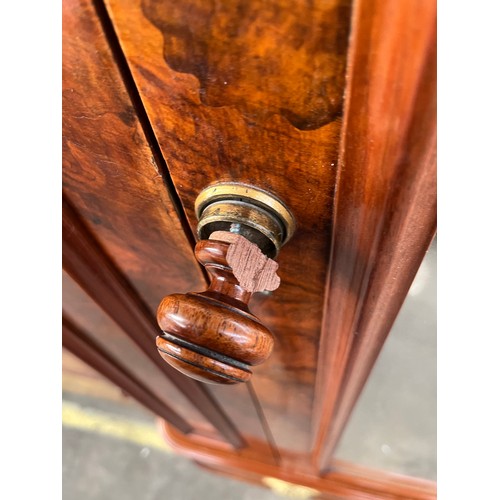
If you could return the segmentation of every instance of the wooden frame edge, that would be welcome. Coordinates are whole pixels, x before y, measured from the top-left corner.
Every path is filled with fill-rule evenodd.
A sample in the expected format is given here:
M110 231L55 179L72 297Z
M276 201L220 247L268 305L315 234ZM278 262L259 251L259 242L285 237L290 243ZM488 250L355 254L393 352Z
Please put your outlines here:
M314 490L322 494L331 495L343 500L432 500L436 498L436 482L363 467L336 460L334 470L324 475L315 474L312 470L306 471L300 468L281 467L273 462L271 456L263 460L239 454L230 449L223 443L193 433L188 436L182 434L165 421L160 419L158 425L163 436L169 445L180 454L184 455L207 467L229 473L233 470L240 479L245 476L250 480L256 481L265 486L259 478L268 477Z

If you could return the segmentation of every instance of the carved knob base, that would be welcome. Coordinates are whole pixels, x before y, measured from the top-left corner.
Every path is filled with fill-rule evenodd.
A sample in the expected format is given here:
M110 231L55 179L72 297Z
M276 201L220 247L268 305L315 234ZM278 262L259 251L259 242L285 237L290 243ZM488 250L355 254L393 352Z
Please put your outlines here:
M222 241L204 240L196 244L195 253L197 258L207 269L213 278L210 287L207 291L200 293L176 294L165 297L158 308L157 320L164 333L157 337L156 344L159 352L163 359L177 369L191 377L208 383L231 384L248 381L252 375L251 367L259 364L266 360L272 352L274 341L271 333L248 309L247 304L252 294L240 285L226 259L230 244Z
M260 364L270 356L274 342L272 334L248 309L248 303L253 293L278 288L280 280L276 273L278 265L274 260L280 249L291 237L295 228L295 219L283 202L274 195L254 186L231 182L223 182L206 187L196 199L195 210L199 220L198 231L199 241L195 248L196 257L209 273L211 280L208 290L199 293L177 294L164 298L158 309L157 318L163 334L157 337L156 344L160 354L165 361L188 376L205 382L219 384L234 384L250 380L252 373L251 367Z

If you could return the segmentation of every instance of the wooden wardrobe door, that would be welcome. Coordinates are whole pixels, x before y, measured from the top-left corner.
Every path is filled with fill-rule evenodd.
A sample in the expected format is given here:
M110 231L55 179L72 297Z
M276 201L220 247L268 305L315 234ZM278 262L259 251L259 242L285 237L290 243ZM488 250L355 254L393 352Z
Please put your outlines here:
M281 286L269 296L262 295L252 300L251 310L275 334L275 347L271 360L255 369L252 383L277 447L305 456L310 450L314 391L331 236L333 197L343 110L343 94L351 9L351 0L336 0L310 8L307 2L228 1L220 3L191 0L184 2L167 1L111 0L105 2L114 28L193 231L197 223L193 208L196 195L209 184L220 181L236 181L252 184L272 192L285 202L297 219L298 227L292 240L279 254ZM239 394L235 392L233 401L239 401Z
M276 346L271 360L255 369L253 385L277 447L295 454L283 459L309 466L312 447L314 468L325 469L349 413L435 231L434 84L435 4L432 0L403 2L335 1L310 5L305 2L232 2L104 0L113 26L193 231L197 223L194 208L195 197L207 184L223 181L238 181L262 187L283 199L298 220L297 232L278 257L283 284L270 296L255 297L250 309L275 333ZM342 408L342 386L350 378L346 401Z
M138 115L124 77L112 53L100 19L92 2L85 0L68 0L63 6L63 266L70 276L127 335L133 341L135 350L141 350L163 376L152 378L145 370L142 375L148 379L148 386L177 402L179 415L189 418L193 427L214 428L227 441L236 447L243 446L243 439L226 413L205 386L180 374L166 365L157 354L154 341L159 331L153 315L157 304L165 293L205 287L205 279L192 254L192 235L182 227L182 209L165 183L156 161L157 154ZM141 356L113 339L109 325L96 325L98 310L86 317L81 292L77 292L82 300L78 302L70 292L66 297L66 313L79 330L96 336L114 360L126 367L134 358L138 364L130 370L139 369Z
M66 271L162 372L162 376L197 409L185 418L207 432L216 429L220 436L188 434L166 418L164 429L173 445L207 467L263 482L266 475L314 488L331 498L435 498L434 483L371 473L364 469L329 460L436 229L435 129L435 0L332 0L328 2L241 0L215 1L189 0L65 0L64 91L65 113L64 179L66 244ZM256 294L249 308L275 334L275 349L269 361L256 367L251 383L225 387L204 386L172 370L156 353L154 312L164 295L206 289L206 279L192 255L197 219L193 206L198 193L209 184L224 181L242 182L265 189L283 200L297 219L297 231L278 256L281 287L269 294Z

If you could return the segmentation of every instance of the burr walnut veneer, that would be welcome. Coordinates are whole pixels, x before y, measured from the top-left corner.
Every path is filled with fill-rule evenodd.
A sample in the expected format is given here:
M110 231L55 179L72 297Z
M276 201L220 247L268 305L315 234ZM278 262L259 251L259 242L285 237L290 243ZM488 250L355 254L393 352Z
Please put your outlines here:
M63 0L63 343L66 348L108 378L161 418L165 436L176 449L210 470L269 485L274 480L303 486L302 495L336 499L435 499L434 482L368 470L336 461L332 454L436 230L435 116L436 48L436 6L433 0L226 0ZM269 292L243 293L226 260L229 242L198 237L197 197L206 187L220 182L251 185L281 200L294 216L295 232L278 254L280 286ZM154 316L164 296L190 293L183 307L206 307L215 324L224 324L230 313L236 324L249 324L259 332L243 363L211 361L214 379L241 382L233 385L211 385L188 377L171 366L173 357L198 363L200 354L164 335ZM224 351L224 334L216 328L210 350ZM230 306L218 309L207 298L220 291ZM164 301L158 317L165 330L173 326Z

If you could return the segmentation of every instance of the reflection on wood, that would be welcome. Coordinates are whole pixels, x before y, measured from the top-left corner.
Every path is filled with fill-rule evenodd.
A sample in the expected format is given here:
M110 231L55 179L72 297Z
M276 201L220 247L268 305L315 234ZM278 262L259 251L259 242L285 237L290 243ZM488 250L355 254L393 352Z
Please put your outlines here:
M184 376L162 361L155 350L154 339L159 332L151 314L135 292L99 247L78 218L70 205L63 199L63 267L72 277L130 337L136 344L187 397L224 437L236 447L243 446L243 441L235 427L203 385Z
M435 24L436 9L434 1L383 1L361 0L354 13L353 36L349 62L346 98L347 113L344 123L339 173L336 188L333 245L329 275L329 292L325 303L315 406L315 459L321 469L325 469L352 408L366 380L435 232L436 225L435 116L436 111Z
M64 0L63 5L63 164L62 178L64 194L102 247L136 290L153 314L165 294L202 288L206 282L192 253L192 247L184 231L178 209L160 168L161 157L150 143L139 119L137 105L128 91L91 0Z
M166 440L174 450L191 458L198 463L212 470L258 484L265 485L264 479L269 477L320 492L319 498L338 500L434 500L436 496L436 486L434 482L366 468L339 461L334 461L334 470L328 474L318 475L309 467L286 468L275 465L270 457L263 456L235 455L215 442L205 438L194 436L184 436L166 423L162 421L162 427ZM285 458L285 463L293 463L294 456ZM258 443L250 443L251 448L258 449Z
M64 232L63 260L68 272L128 335L221 434L237 448L243 445L242 438L223 410L205 387L183 376L163 363L155 350L154 339L159 332L151 312L164 294L175 291L176 287L197 287L204 282L179 218L154 159L156 153L149 147L103 29L91 0L66 0L63 4L63 68L64 152L63 185L65 194L99 240L99 245L65 202L63 218ZM106 249L113 257L114 263L105 254Z
M196 256L211 276L210 287L202 293L174 294L164 298L158 308L157 317L158 323L163 332L156 340L158 351L165 361L190 377L214 384L234 384L249 381L252 375L252 367L265 361L271 354L274 342L272 334L249 310L248 303L252 295L238 280L228 262L228 255L233 245L227 242L209 239L198 242L195 249ZM256 245L239 236L243 240L267 260Z
M64 266L76 282L109 315L188 400L223 435L227 443L192 433L188 438L166 425L169 437L178 448L206 466L259 481L265 476L319 490L326 498L435 498L435 484L367 470L330 461L333 450L435 230L435 0L358 0L334 0L327 6L320 2L270 0L212 2L164 0L65 0L65 71ZM209 184L222 181L241 182L261 187L283 200L297 218L297 231L279 256L281 286L270 294L255 294L249 308L274 333L275 350L268 362L253 369L254 400L244 386L208 388L177 373L160 360L153 342L159 331L151 315L165 294L204 289L205 281L190 251L197 220L193 204L199 192Z
M253 383L278 446L308 453L310 445L310 425L325 284L331 238L331 216L333 208L333 192L340 131L343 81L350 2L333 2L329 8L317 5L314 11L305 13L306 3L266 2L255 16L255 27L261 26L259 47L285 44L288 51L302 50L312 58L290 57L283 59L287 75L302 74L301 78L280 78L279 86L259 74L262 63L252 58L255 49L253 27L243 18L234 16L233 11L240 4L231 1L212 15L213 24L208 23L204 12L211 9L211 3L175 2L141 2L137 0L106 0L111 19L192 228L197 226L194 203L198 193L210 183L232 181L255 185L272 193L284 202L299 222L292 240L281 250L279 258L281 286L269 296L255 297L250 305L252 312L275 334L275 349L269 361L254 370ZM246 35L238 40L238 48L219 42L218 22L237 19ZM199 68L186 67L186 60L198 61L206 57L208 74L219 76L205 85ZM284 40L294 24L302 34L292 37L303 41L302 49L294 49L294 39ZM182 29L188 16L193 27L194 42L185 44L186 30ZM233 48L249 60L247 72L234 61ZM319 82L309 101L307 96L309 79ZM323 57L336 64L316 64ZM211 47L205 54L197 49L203 45ZM181 27L174 37L170 35L174 27ZM252 92L254 88L261 89L261 96ZM241 406L236 398L235 407Z
M189 400L145 353L137 347L135 343L80 287L67 273L63 271L63 308L66 316L73 324L102 350L107 353L113 358L119 360L121 365L126 367L135 379L150 390L159 400L171 407L192 425L197 432L202 429L208 432L216 432L206 419Z
M280 114L299 130L312 130L322 127L341 115L345 73L345 57L349 30L350 0L333 0L327 3L318 2L314 6L301 0L255 0L251 2L244 0L233 0L220 3L201 0L188 0L181 3L144 0L142 4L143 14L161 31L163 38L163 55L168 66L177 72L191 74L197 78L199 85L199 100L204 105L214 107L231 106L253 123L261 125L274 114Z
M131 373L126 370L117 360L113 359L103 351L72 324L67 318L63 317L62 340L63 346L110 380L131 395L154 413L165 419L183 433L191 433L193 429L189 423L185 420L170 407L160 401L143 385L136 380Z

